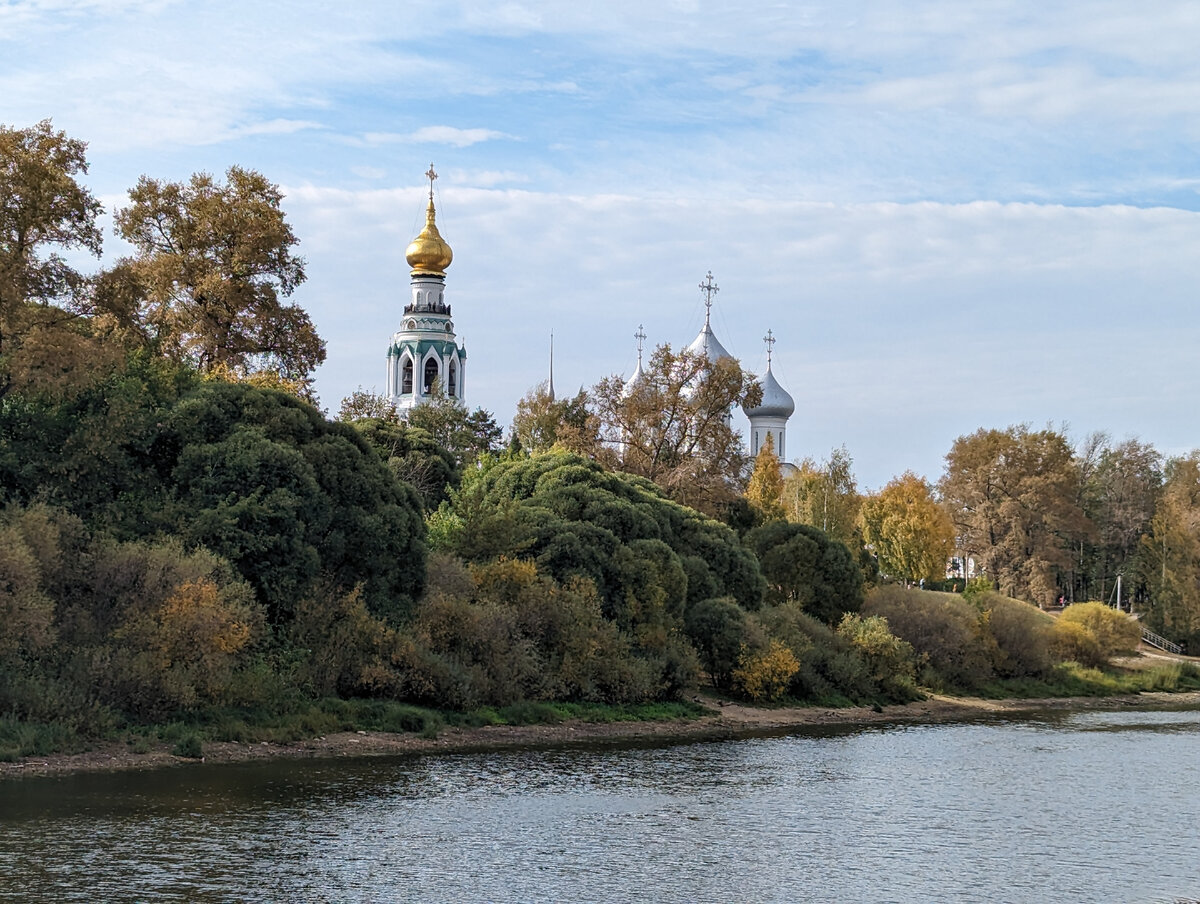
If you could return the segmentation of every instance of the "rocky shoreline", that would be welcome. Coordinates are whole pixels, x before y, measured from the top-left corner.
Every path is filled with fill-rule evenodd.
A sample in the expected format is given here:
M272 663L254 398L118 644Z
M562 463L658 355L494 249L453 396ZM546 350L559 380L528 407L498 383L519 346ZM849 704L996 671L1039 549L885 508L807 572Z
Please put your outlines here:
M982 716L1048 710L1135 708L1200 708L1200 692L1180 693L1146 693L1114 697L989 700L936 695L907 705L829 709L824 707L760 708L706 698L700 700L711 712L699 718L663 721L594 723L577 721L549 725L499 726L443 729L436 738L380 732L346 732L285 744L267 743L205 742L202 761L174 756L165 742L144 753L135 753L122 742L106 742L85 753L30 757L14 763L0 763L0 779L80 773L258 761L281 758L328 758L465 752L602 743L682 742L768 735L811 727L946 722Z

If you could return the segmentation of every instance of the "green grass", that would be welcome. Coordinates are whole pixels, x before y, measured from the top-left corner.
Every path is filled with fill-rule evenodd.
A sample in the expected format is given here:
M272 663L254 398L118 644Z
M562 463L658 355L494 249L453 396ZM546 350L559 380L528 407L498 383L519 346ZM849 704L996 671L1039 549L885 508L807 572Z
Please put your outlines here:
M1023 699L1049 697L1095 697L1133 694L1155 691L1178 692L1200 690L1200 669L1195 664L1183 662L1166 664L1143 670L1100 670L1069 662L1056 667L1053 673L1045 679L1011 679L991 682L974 691L976 695L993 699L1010 698Z
M0 762L12 762L24 757L45 755L58 752L76 752L87 748L87 740L69 726L58 723L33 723L5 717L0 719Z

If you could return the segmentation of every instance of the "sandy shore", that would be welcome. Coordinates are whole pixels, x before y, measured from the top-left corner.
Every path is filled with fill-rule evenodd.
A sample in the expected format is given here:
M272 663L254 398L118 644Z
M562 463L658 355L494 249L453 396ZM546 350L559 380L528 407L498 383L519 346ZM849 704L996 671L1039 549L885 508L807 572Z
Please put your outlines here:
M711 713L695 720L603 723L571 722L549 725L446 728L434 739L380 732L346 732L289 744L205 742L203 763L210 764L256 761L277 758L327 758L492 750L584 744L638 742L666 742L749 737L811 727L940 722L965 719L986 714L1019 713L1040 710L1105 709L1125 707L1148 708L1200 708L1200 693L1152 693L1102 698L1062 698L1027 700L989 700L935 695L917 703L876 708L760 708L702 698ZM134 753L122 742L109 742L83 753L33 757L14 763L0 763L0 779L86 772L170 767L197 761L172 756L167 743L143 753Z

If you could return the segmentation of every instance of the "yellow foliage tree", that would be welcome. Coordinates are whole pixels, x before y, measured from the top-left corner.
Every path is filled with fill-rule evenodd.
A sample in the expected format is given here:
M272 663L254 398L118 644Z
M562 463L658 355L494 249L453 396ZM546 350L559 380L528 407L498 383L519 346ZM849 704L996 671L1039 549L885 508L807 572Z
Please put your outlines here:
M744 647L737 668L733 671L734 688L756 702L769 702L779 699L787 689L792 678L800 668L800 663L789 648L777 640L771 640L766 649L752 652Z
M926 579L940 579L945 573L945 567L954 545L954 527L949 515L934 499L930 486L925 480L909 471L891 481L878 493L864 500L859 517L865 543L874 549L883 573L910 583Z
M857 521L861 500L852 471L852 459L846 448L833 449L827 462L819 463L811 459L805 459L796 470L785 479L782 498L788 519L796 523L809 525L819 528L832 538L839 540L852 550L858 550L862 545L857 533Z
M753 472L744 495L747 500L761 510L770 520L782 520L786 517L782 499L784 485L779 460L774 450L773 437L769 432L756 459Z

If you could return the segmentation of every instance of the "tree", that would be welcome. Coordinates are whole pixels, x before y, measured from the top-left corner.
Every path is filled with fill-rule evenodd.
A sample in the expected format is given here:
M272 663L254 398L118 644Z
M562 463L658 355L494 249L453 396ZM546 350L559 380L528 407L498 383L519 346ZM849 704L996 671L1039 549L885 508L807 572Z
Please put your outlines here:
M1121 573L1127 575L1123 595L1145 597L1147 584L1135 584L1139 539L1149 531L1163 483L1163 458L1151 445L1129 439L1115 446L1104 444L1100 449L1088 474L1084 492L1084 508L1096 528L1094 542L1082 546L1086 597L1108 600L1115 575Z
M727 689L732 686L735 671L750 632L745 613L731 597L702 600L688 612L685 625L686 633L699 653L701 662L707 672L714 687Z
M408 425L425 431L437 444L446 449L453 455L460 468L475 464L483 457L498 451L502 432L490 412L480 408L470 411L459 401L436 392L432 399L409 410L405 416Z
M766 601L771 605L796 600L810 614L829 624L835 623L844 613L858 611L863 601L863 575L847 547L813 526L773 520L753 530L746 536L746 544L756 555L767 583Z
M74 301L85 284L85 278L60 255L63 250L82 249L98 257L101 249L101 233L95 222L103 207L76 178L87 173L86 144L52 128L48 119L30 128L20 129L0 126L0 397L10 389L9 360L31 331L69 318L57 305Z
M1089 524L1078 502L1078 476L1072 450L1065 436L1049 428L1036 432L1021 424L1002 431L982 429L969 436L958 437L947 456L947 469L940 483L941 495L949 510L964 557L974 556L1003 593L1047 605L1057 599L1073 563L1072 546L1089 532Z
M754 469L745 494L746 499L771 519L782 520L785 516L784 508L781 500L783 484L779 460L775 453L772 436L769 432L755 461Z
M352 422L355 429L379 454L396 477L412 486L417 492L427 513L436 510L439 505L461 481L461 471L452 453L435 442L425 430L408 426L402 422L375 418L365 418Z
M474 563L502 557L534 559L540 572L564 583L574 576L592 581L600 592L605 615L625 627L651 624L667 628L675 626L682 611L708 597L731 596L746 610L760 608L765 585L756 560L730 528L666 498L661 490L647 480L603 469L599 464L570 453L557 452L499 462L464 476L463 488L453 498L454 515L462 522L453 550Z
M291 252L298 242L281 210L282 193L260 173L235 166L228 168L224 184L205 173L194 174L188 183L164 182L143 176L129 193L131 205L115 213L117 232L134 246L137 255L128 265L146 293L138 316L164 352L206 371L221 365L242 373L270 369L289 379L306 380L325 357L325 347L307 314L298 305L281 303L304 281L303 260Z
M852 471L853 459L844 446L831 451L829 459L820 465L811 459L805 459L794 473L784 480L783 501L789 520L814 526L844 543L853 550L861 546L857 524L861 500Z
M366 390L361 386L341 401L336 420L349 423L370 419L380 420L386 423L399 424L401 420L398 408L393 400L384 395Z
M646 477L664 489L671 498L711 514L740 494L748 465L740 435L732 426L731 411L735 405L757 405L761 400L761 387L733 358L712 363L702 353L673 352L668 344L657 347L637 384L629 386L618 376L606 377L591 392L593 411L599 422L599 437L604 447L601 460L630 474Z
M589 396L581 389L573 398L555 399L549 390L548 383L544 382L531 389L519 402L511 431L525 451L533 453L549 451L554 446L584 455L594 455L596 450L598 423L588 408Z
M877 494L867 497L863 502L860 514L864 542L878 555L881 572L907 583L942 578L954 544L954 527L947 513L934 499L931 488L923 478L909 471L891 481Z
M1200 647L1200 449L1184 457L1170 460L1166 468L1166 479L1156 511L1150 523L1150 533L1141 539L1142 579L1149 588L1151 604L1147 619L1154 628L1173 640L1186 643L1191 651Z

